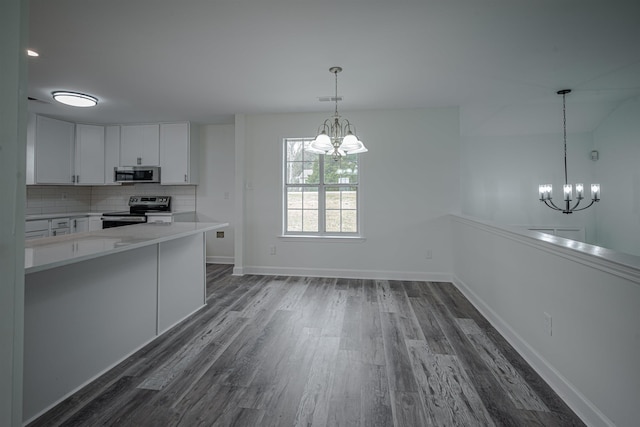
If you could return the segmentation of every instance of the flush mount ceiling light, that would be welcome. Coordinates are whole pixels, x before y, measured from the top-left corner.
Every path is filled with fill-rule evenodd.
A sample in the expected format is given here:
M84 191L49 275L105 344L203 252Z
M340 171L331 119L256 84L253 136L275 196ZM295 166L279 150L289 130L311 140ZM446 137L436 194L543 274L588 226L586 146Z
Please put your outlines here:
M31 57L38 57L39 55L39 53L33 50L29 49L27 49L27 55Z
M362 153L369 151L356 135L355 126L351 124L348 120L342 119L338 113L338 98L337 74L342 71L342 67L332 67L328 70L335 75L335 111L333 117L326 119L323 124L319 127L316 137L306 149L308 151L320 154L332 155L334 160L339 160L343 155Z
M77 107L91 107L96 106L98 102L97 98L86 94L76 92L62 91L57 91L52 93L53 98L57 101L66 105Z
M565 183L563 189L565 208L557 207L552 200L552 184L539 185L539 200L552 209L559 211L565 214L569 214L586 209L596 202L600 201L600 184L591 184L591 204L578 209L578 206L584 198L584 186L581 182L576 184L576 203L572 208L570 204L573 196L573 189L571 184L568 184L567 171L567 142L566 119L566 95L570 93L571 89L565 89L557 92L557 94L562 95L563 101L563 127L564 149L564 167Z

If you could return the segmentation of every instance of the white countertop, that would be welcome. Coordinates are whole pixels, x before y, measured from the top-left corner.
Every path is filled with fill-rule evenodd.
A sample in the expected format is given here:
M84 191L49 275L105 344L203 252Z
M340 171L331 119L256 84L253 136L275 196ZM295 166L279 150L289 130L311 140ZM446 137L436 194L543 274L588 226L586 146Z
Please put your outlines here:
M201 233L226 227L229 223L179 222L171 223L151 223L112 228L89 232L31 240L25 242L25 274L41 271L86 260L179 238L194 234Z
M55 213L39 214L27 215L24 220L28 221L45 219L62 218L73 218L87 216L100 216L105 212L101 211L85 211L83 212ZM191 213L195 214L197 211L169 211L167 212L153 212L147 213L147 215L162 216L170 216Z
M55 213L26 215L25 220L27 221L47 219L60 218L73 218L87 216L98 216L102 215L102 212L89 212L86 211L82 212L57 213Z

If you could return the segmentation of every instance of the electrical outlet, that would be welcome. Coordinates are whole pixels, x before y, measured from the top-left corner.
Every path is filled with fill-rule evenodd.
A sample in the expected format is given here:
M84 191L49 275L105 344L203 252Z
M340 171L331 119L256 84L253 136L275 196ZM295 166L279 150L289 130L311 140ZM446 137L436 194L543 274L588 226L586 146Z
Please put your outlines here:
M429 249L427 251L426 249L425 258L428 259L432 259L433 253L432 255L432 251L433 250Z
M272 255L276 255L276 246L274 245L270 245L269 248L269 254Z
M545 312L544 311L545 327L546 331L550 337L551 335L552 337L552 316L549 314Z

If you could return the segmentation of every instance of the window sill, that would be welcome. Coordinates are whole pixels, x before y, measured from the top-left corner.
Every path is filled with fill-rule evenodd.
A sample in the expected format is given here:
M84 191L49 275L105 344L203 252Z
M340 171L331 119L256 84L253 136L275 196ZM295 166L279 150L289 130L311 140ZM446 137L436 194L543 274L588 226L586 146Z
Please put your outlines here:
M334 243L361 243L367 240L366 238L361 236L321 236L299 235L281 235L277 237L282 241L309 242Z

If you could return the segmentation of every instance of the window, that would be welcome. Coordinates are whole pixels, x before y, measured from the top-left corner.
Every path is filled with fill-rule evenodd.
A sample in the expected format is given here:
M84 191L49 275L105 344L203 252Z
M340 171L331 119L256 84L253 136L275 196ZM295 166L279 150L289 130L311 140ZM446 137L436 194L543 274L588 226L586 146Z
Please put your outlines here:
M330 156L320 155L305 151L305 147L311 143L312 138L286 138L284 142L284 183L283 187L284 197L284 235L334 236L359 235L358 190L359 185L358 154L344 156L337 161Z

